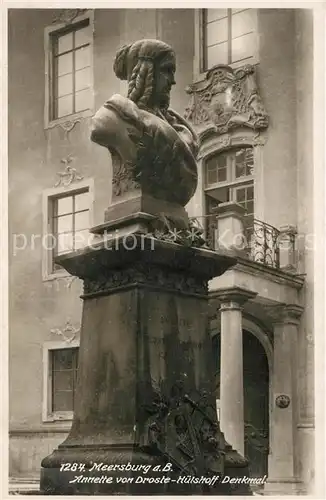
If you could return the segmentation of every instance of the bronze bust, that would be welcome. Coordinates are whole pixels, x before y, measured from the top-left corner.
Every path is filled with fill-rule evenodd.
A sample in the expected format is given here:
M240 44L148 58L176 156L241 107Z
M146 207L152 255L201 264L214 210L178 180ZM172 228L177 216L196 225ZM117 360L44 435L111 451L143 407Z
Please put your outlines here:
M94 115L91 140L109 149L113 159L113 193L116 197L124 193L138 189L158 199L185 207L197 188L197 172L196 157L198 146L196 134L186 121L177 113L169 108L171 87L175 84L176 57L172 48L164 42L157 40L145 39L122 47L117 53L114 63L114 72L119 79L128 81L128 93L127 98L115 93Z

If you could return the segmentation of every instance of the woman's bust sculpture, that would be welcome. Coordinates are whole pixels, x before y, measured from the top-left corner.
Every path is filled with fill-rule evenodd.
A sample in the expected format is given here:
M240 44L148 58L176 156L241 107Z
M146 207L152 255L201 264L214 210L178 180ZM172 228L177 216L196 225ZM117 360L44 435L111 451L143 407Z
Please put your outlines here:
M114 72L119 79L128 81L128 96L124 97L118 94L113 95L100 109L93 118L92 141L109 149L113 158L113 193L115 200L126 192L139 189L155 198L178 205L185 206L193 195L197 185L197 175L196 156L198 147L196 134L183 118L177 113L169 108L171 87L175 82L175 54L171 47L162 41L145 39L122 47L117 53L114 64Z

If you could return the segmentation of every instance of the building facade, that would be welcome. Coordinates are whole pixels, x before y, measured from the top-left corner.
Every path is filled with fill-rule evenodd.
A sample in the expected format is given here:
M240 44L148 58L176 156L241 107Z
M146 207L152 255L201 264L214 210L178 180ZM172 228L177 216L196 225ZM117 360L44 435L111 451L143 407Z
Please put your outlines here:
M308 9L13 9L9 10L9 128L10 354L10 474L12 478L38 478L41 459L61 443L69 430L73 413L81 312L81 284L54 263L55 255L83 246L91 236L88 229L103 222L103 215L112 197L110 154L89 141L90 116L114 93L126 94L127 85L116 78L111 67L118 47L142 38L160 38L175 48L177 59L176 85L172 92L171 107L187 118L199 134L198 189L186 209L201 224L211 249L226 248L238 254L238 265L210 283L210 320L213 352L216 362L216 393L221 427L228 440L251 460L251 475L267 478L264 493L312 492L314 480L314 341L313 306L314 260L312 234L313 218L313 12Z

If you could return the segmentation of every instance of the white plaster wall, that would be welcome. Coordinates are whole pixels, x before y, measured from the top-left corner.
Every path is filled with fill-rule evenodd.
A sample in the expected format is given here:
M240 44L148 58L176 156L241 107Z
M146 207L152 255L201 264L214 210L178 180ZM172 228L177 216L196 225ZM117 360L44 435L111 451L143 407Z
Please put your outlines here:
M298 473L310 489L314 474L314 337L319 332L314 331L314 272L314 253L310 238L314 231L313 212L313 83L313 12L308 9L297 9L295 21L296 33L296 89L297 113L296 117L297 129L297 185L298 209L297 213L299 272L306 274L304 288L301 292L299 298L304 306L304 310L299 328L298 349L298 425L307 425L311 428L299 428L297 432L298 452Z

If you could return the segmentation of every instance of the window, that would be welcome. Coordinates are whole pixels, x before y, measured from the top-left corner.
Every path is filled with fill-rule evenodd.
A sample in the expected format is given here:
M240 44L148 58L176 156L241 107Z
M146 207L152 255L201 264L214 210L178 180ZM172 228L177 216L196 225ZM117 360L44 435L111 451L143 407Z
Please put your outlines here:
M202 71L206 71L214 66L218 64L246 63L251 62L255 56L256 48L256 13L255 9L202 9L202 39L203 37Z
M65 120L73 115L91 114L93 106L92 77L92 27L90 16L83 15L76 19L76 22L68 26L62 25L56 28L52 27L46 29L46 49L48 69L46 73L46 125L59 121Z
M44 389L43 420L69 420L73 418L73 412L75 407L78 357L79 347L74 340L73 346L60 342L49 343L44 348Z
M235 192L234 201L235 201L246 209L246 212L247 216L253 216L254 212L254 193L253 184L243 186L234 188L234 194Z
M52 392L52 396L51 407L52 413L74 411L75 393L77 377L78 355L78 348L71 348L69 349L57 349L51 351L51 370Z
M242 179L252 178L254 169L253 151L251 147L246 147L242 148L236 148L213 156L208 159L205 165L206 169L206 188L209 188L218 184L225 182L242 181Z
M252 147L239 147L224 151L208 158L205 163L205 185L206 215L214 214L215 208L221 203L231 201L237 202L246 209L245 225L250 228L253 224L254 212L254 160ZM207 218L206 232L208 240L212 242L214 240L215 222L215 218Z
M52 219L51 223L52 229L51 233L54 237L53 253L53 257L59 256L64 253L76 250L87 245L89 234L89 193L87 189L70 194L52 198ZM58 267L54 262L54 270Z
M43 280L51 279L63 274L67 274L65 270L55 262L55 257L83 248L91 243L91 234L89 229L92 225L93 209L93 184L92 180L78 182L78 187L73 184L67 188L55 188L45 191L43 195L43 237L42 241L43 255Z

